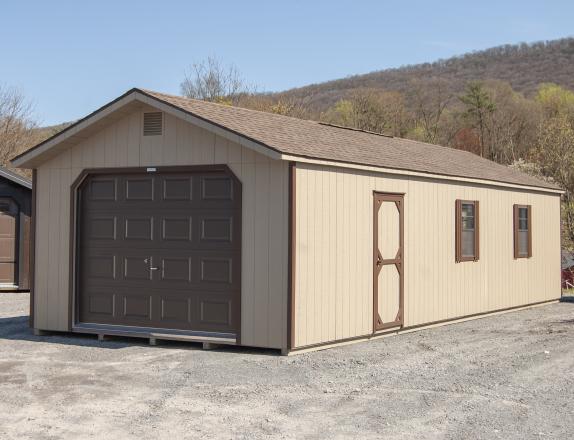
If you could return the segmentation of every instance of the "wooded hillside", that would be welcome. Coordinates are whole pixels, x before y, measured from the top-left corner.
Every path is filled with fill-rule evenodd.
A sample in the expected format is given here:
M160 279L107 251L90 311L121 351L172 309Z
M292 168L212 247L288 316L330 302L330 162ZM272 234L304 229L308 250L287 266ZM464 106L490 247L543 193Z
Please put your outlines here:
M496 79L510 83L513 89L529 97L535 93L539 84L551 82L574 90L574 37L528 44L505 45L432 62L372 72L280 92L280 96L302 99L310 110L322 112L339 100L348 97L355 90L362 88L376 88L407 93L413 80L423 78L442 78L449 88L445 91L450 94L458 94L462 92L469 81Z

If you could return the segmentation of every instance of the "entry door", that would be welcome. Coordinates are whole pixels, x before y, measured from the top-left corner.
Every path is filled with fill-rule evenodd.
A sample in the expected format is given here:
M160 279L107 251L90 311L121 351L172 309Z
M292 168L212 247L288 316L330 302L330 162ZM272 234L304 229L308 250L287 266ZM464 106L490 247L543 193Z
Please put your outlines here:
M97 174L88 176L79 189L78 280L78 322L85 324L109 324L125 326L236 334L239 330L239 317L241 278L241 186L226 170L208 170L193 172L132 172L125 174Z
M374 272L373 276L374 288L374 331L403 326L403 300L404 276L403 253L403 214L404 196L395 194L374 193L374 209L373 264Z
M17 261L17 254L16 250L17 240L17 226L18 208L15 202L10 199L0 199L0 286L14 286L16 277Z

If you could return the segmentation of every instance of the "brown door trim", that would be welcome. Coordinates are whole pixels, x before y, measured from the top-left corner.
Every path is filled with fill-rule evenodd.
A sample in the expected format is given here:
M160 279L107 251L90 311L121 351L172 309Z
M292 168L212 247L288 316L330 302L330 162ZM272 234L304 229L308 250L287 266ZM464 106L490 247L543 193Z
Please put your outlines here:
M390 328L403 327L404 323L404 194L400 193L386 193L374 191L373 194L373 333ZM378 312L378 276L383 265L394 264L399 272L399 309L395 321L386 323L382 322ZM378 215L381 204L384 202L394 202L399 212L399 249L394 259L383 259L378 247Z
M36 236L36 217L37 213L36 209L37 197L37 169L32 169L32 185L31 208L30 242L30 254L29 277L29 292L30 300L29 323L30 328L34 328L35 286L35 258Z
M78 313L76 297L78 280L76 276L78 265L78 252L77 231L79 218L77 210L78 208L78 189L87 176L92 175L119 174L134 174L151 172L160 174L174 172L172 173L219 172L224 172L230 176L239 190L239 202L242 206L242 185L240 180L226 164L218 164L214 165L176 166L136 167L102 168L84 169L72 183L70 191L70 234L69 257L70 261L69 280L68 309L69 311L68 328L71 332L77 321ZM241 291L240 298L235 304L238 320L236 336L236 344L241 345ZM239 230L242 230L242 216L239 217ZM242 248L242 234L240 234L239 241L240 248ZM239 260L239 273L241 277L241 257ZM241 278L238 283L241 285Z
M296 162L289 162L289 184L288 231L288 297L287 346L288 350L294 349L295 343L295 288L296 266Z

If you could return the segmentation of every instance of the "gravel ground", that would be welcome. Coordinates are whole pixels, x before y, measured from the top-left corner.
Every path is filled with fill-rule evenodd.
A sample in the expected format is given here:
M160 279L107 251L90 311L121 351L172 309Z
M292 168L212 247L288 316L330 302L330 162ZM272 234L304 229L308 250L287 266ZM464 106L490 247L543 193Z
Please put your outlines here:
M4 294L0 294L0 439L73 439L98 438L145 439L230 439L303 438L418 439L427 438L478 439L570 439L574 438L574 303L561 303L293 357L281 357L274 352L240 349L202 351L197 345L169 343L153 348L137 340L120 339L100 343L93 337L63 336L33 337L27 327L27 294Z

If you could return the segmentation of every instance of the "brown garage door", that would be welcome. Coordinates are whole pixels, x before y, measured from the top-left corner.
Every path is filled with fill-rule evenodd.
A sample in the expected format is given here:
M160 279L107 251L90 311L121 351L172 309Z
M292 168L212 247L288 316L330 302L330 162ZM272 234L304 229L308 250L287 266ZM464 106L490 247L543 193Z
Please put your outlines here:
M16 277L15 276L17 265L16 251L17 235L17 223L18 207L12 199L2 198L0 200L0 286L14 286Z
M78 190L78 260L77 310L79 323L90 323L237 334L239 327L241 272L241 189L239 183L227 170L187 172L148 172L88 175Z

